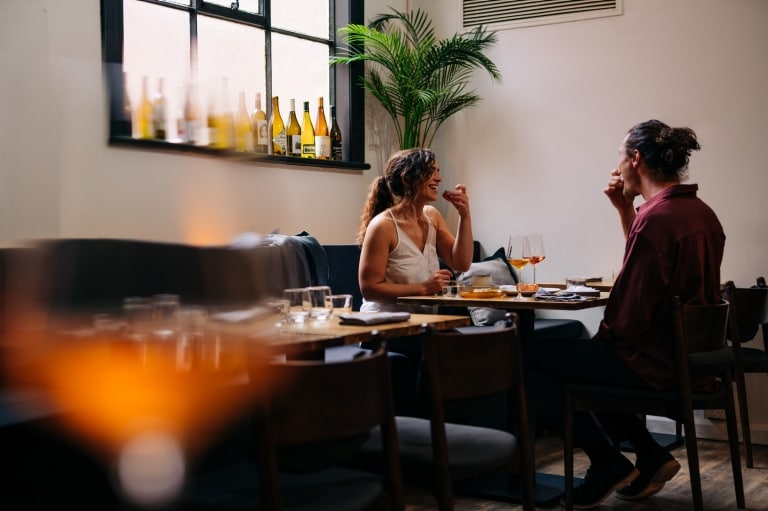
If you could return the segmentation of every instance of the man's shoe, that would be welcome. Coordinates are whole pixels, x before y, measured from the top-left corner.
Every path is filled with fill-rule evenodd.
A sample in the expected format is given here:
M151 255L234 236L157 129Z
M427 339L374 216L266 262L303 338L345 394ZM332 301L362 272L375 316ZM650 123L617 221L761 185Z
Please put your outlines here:
M605 500L611 493L628 485L639 475L638 471L627 458L618 454L614 461L603 466L590 466L581 484L573 489L573 509L589 509L597 506ZM561 500L561 504L565 506L565 496Z
M640 457L636 465L640 475L629 485L616 491L615 496L625 500L638 500L646 498L659 492L664 486L681 468L680 464L667 451L663 451L646 460Z

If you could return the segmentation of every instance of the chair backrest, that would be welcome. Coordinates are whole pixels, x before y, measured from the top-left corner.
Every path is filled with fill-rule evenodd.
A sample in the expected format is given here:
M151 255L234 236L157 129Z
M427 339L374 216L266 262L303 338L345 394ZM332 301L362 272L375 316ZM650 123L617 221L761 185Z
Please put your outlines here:
M688 393L692 390L703 389L717 377L730 373L730 366L733 360L733 353L726 345L726 333L728 326L729 304L725 299L717 304L682 304L677 295L674 299L674 328L676 340L676 350L679 378L681 390Z
M282 465L280 457L282 447L297 446L295 454L311 468L318 468L318 461L306 460L319 452L329 455L330 462L343 461L344 453L354 455L371 430L381 426L387 469L387 488L398 509L402 507L402 488L389 367L385 346L381 344L372 354L337 363L325 363L321 361L297 361L273 362L259 369L265 371L259 380L267 382L268 388L258 433L259 463L267 469L262 472L262 484L267 488L277 488L277 467ZM279 499L279 494L268 498Z
M764 339L768 327L768 319L766 315L768 311L768 287L737 288L732 280L725 284L724 297L731 303L728 338L731 343L739 344L751 341L755 336L762 324L765 349L768 349L768 340Z
M520 340L517 325L513 322L501 329L497 329L468 334L452 331L427 331L424 340L424 360L430 384L444 402L489 395L512 388L522 381L521 372Z

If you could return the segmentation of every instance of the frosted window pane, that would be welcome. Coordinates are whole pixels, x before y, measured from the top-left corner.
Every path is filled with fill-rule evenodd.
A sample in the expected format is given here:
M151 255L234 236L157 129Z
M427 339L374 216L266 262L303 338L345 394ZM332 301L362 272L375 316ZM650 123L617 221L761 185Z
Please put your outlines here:
M124 64L129 96L132 105L138 105L141 98L142 82L143 76L148 76L149 94L157 91L159 78L163 79L163 87L166 98L168 126L168 138L176 138L176 119L181 116L185 87L189 70L190 55L189 48L189 15L185 12L144 2L128 0L124 4Z
M329 0L273 0L271 4L271 12L272 26L289 30L300 33L322 38L329 39L330 26L329 17Z
M280 109L283 116L287 118L289 98L295 98L297 112L302 111L304 101L310 101L310 110L314 122L318 97L324 97L324 104L327 116L330 116L329 99L329 80L328 49L327 45L321 44L284 36L274 33L272 37L273 73L273 95L280 97Z
M263 30L249 26L232 23L201 15L198 19L198 73L203 103L203 110L207 112L208 105L222 87L222 77L227 79L227 96L225 101L229 103L230 108L236 108L239 90L245 92L248 109L252 108L256 91L265 96L265 38Z

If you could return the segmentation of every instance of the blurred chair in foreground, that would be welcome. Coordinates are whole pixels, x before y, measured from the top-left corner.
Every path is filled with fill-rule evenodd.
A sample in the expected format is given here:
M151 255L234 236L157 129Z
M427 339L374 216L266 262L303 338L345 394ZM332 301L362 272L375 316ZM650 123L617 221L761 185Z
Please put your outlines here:
M199 474L191 483L181 504L183 509L202 510L258 509L271 510L403 510L404 506L387 356L383 345L371 353L348 361L326 364L320 361L300 361L274 362L256 370L266 371L271 385L262 413L256 419L257 426L255 460L237 463ZM373 473L339 467L349 458L357 454L373 427L381 432L386 471L384 479Z
M766 315L768 304L768 287L765 287L765 278L760 277L756 286L760 286L760 278L764 287L737 288L732 280L725 284L724 297L730 304L728 338L734 353L734 377L736 382L738 402L742 429L742 437L744 442L746 455L746 464L747 468L753 468L753 457L746 388L745 373L763 373L768 375L768 321ZM753 340L757 335L762 326L763 348L742 346Z
M586 384L568 384L564 386L565 425L564 430L565 495L564 501L567 511L573 509L573 490L574 412L606 411L653 415L667 417L683 422L694 509L703 510L703 504L697 442L693 411L699 409L721 409L725 411L737 506L740 510L745 507L738 434L731 382L732 375L733 351L725 345L729 304L725 301L715 305L683 305L675 296L674 316L676 358L678 373L677 387L667 391L644 390ZM709 376L716 375L716 388L711 393L692 392L692 381Z

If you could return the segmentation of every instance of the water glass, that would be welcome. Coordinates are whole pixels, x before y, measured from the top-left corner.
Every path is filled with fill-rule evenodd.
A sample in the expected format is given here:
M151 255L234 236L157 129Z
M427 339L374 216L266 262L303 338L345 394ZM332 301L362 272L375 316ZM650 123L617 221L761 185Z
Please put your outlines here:
M446 282L442 287L442 295L449 297L456 297L459 293L459 286L456 281L451 280Z
M331 288L328 286L313 286L306 288L309 294L310 308L310 318L318 320L326 320L330 317L333 310L329 302L329 299L331 295Z
M138 340L145 339L152 332L152 305L149 298L135 296L133 297L126 297L123 301L123 306L122 308L127 328L128 335L133 338Z
M180 301L178 295L170 294L159 294L152 297L152 328L154 336L164 339L169 338L177 333L179 329L179 319Z
M352 300L353 298L351 294L336 294L328 296L328 301L334 315L348 313L352 311Z
M306 321L309 316L311 306L310 303L309 292L307 288L291 288L283 290L283 297L288 303L287 317L286 320L295 323L302 323Z

